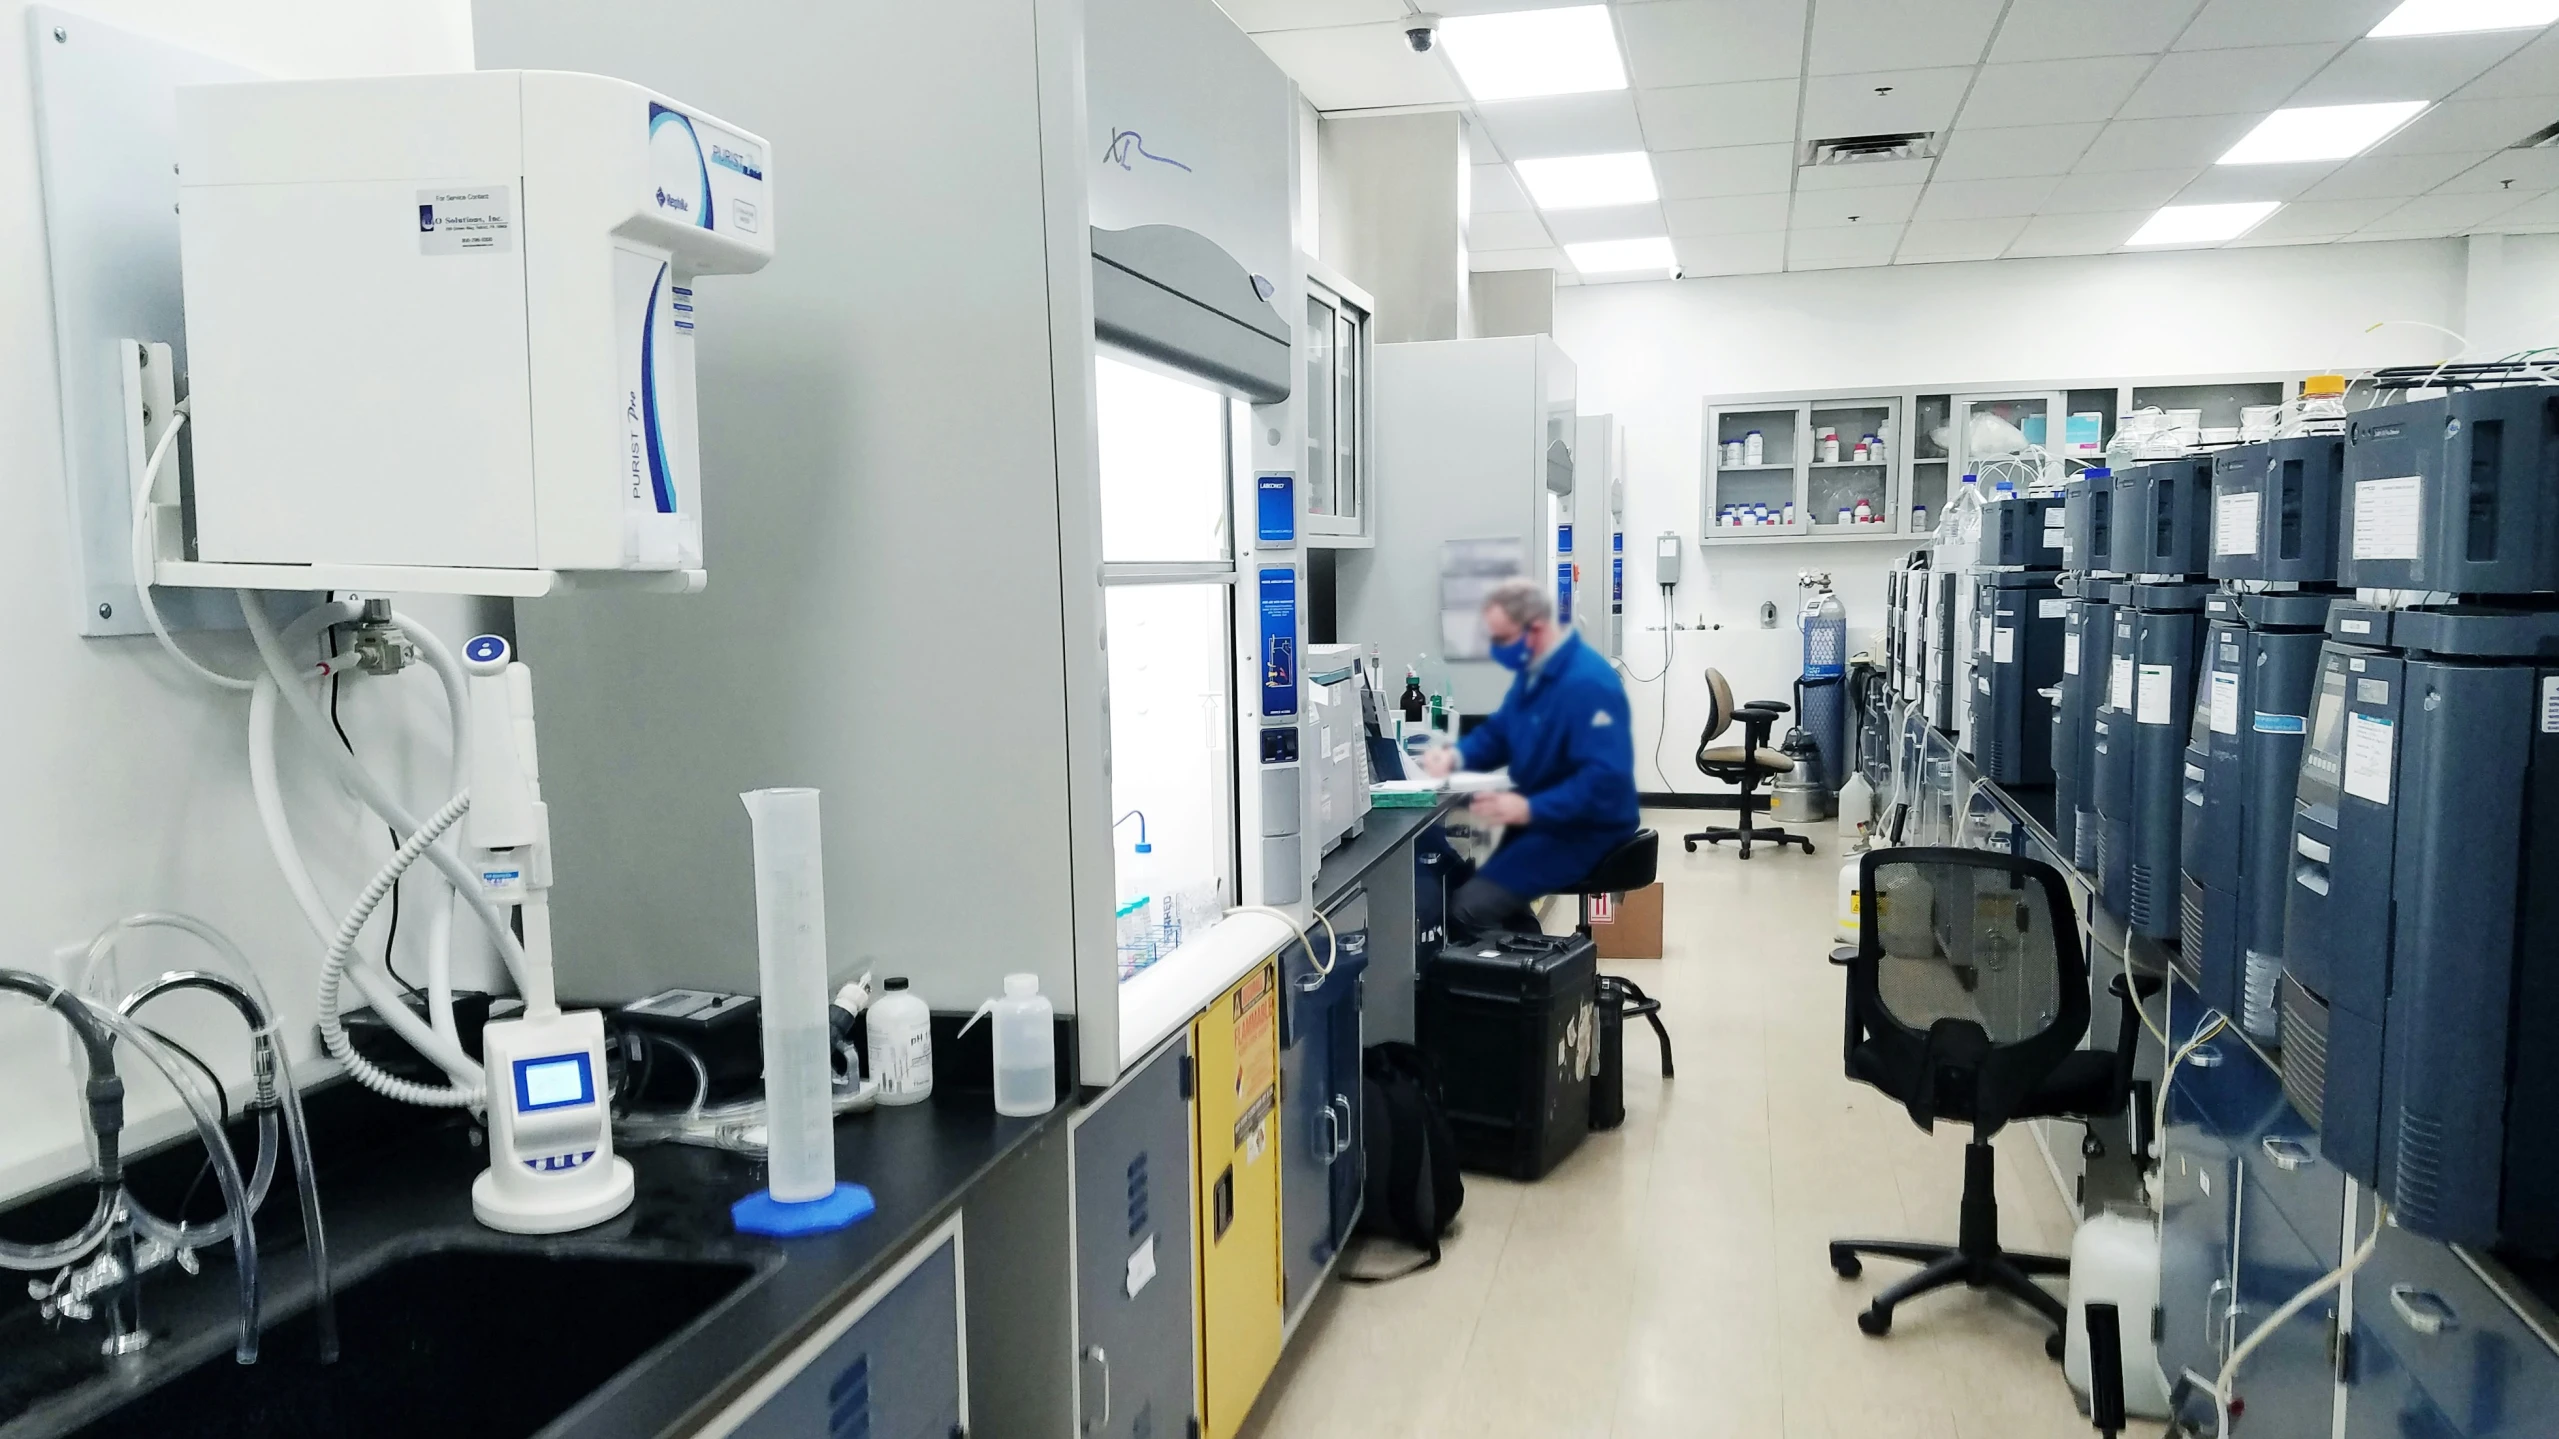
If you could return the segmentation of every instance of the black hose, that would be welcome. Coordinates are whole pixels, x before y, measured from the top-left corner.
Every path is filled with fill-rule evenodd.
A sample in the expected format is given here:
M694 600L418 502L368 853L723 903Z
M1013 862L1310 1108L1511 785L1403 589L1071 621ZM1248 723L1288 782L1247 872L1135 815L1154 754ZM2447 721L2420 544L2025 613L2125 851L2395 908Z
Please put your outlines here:
M124 1087L114 1068L114 1034L90 1012L83 1000L47 978L22 971L0 968L0 988L24 994L55 1010L71 1026L85 1050L88 1066L87 1093L101 1185L111 1187L121 1185L120 1135L124 1118Z

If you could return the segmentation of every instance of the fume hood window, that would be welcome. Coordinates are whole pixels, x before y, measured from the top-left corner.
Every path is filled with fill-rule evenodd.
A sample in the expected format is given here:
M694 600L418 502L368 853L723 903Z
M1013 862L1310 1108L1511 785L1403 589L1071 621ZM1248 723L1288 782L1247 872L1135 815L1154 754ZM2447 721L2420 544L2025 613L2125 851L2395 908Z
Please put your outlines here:
M1238 464L1234 448L1251 421L1243 406L1205 385L1103 353L1097 359L1100 479L1105 555L1103 573L1110 716L1113 847L1120 978L1129 979L1207 930L1237 901L1235 564L1230 517Z
M1310 281L1306 320L1306 372L1304 386L1307 440L1305 475L1310 530L1317 533L1356 534L1362 532L1366 401L1367 316L1361 309L1319 282Z
M1104 560L1110 565L1232 561L1227 399L1216 390L1106 355L1097 358L1097 396Z

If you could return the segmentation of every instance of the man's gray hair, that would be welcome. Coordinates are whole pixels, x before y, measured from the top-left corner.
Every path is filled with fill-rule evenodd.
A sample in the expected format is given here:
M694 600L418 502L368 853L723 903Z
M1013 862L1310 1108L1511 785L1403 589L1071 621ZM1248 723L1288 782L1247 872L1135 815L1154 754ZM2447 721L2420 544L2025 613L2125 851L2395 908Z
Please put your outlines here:
M1554 617L1555 607L1551 595L1536 582L1523 578L1510 578L1497 583L1486 596L1484 609L1498 610L1523 629Z

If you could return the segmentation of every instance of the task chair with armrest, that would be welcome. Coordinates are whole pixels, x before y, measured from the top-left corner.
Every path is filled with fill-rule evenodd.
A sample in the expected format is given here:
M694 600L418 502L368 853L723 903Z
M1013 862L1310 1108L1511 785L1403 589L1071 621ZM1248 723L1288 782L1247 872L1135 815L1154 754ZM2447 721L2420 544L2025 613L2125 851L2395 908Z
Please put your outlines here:
M2079 1049L2091 1018L2090 981L2068 888L2057 870L2038 861L1980 849L1899 848L1868 852L1860 861L1860 941L1832 955L1848 972L1844 1051L1847 1074L1899 1100L1924 1132L1942 1118L1971 1126L1956 1243L1853 1239L1829 1244L1830 1264L1843 1279L1859 1277L1862 1255L1914 1262L1924 1267L1879 1293L1857 1322L1869 1336L1888 1334L1897 1305L1955 1283L2009 1292L2055 1325L2046 1352L2060 1357L2065 1306L2032 1277L2068 1275L2067 1258L2006 1252L1999 1241L1991 1138L2012 1120L2041 1117L2100 1118L2122 1113L2131 1094L2138 1011L2127 996L2114 1050Z
M1781 701L1763 700L1736 707L1729 683L1719 670L1709 669L1706 674L1711 708L1695 756L1696 767L1707 777L1739 785L1739 826L1717 827L1683 835L1685 849L1693 854L1701 841L1712 844L1728 839L1738 840L1741 858L1749 859L1753 842L1800 845L1808 855L1813 851L1812 839L1777 828L1753 825L1754 802L1762 779L1793 771L1794 760L1768 743L1774 725L1791 707ZM1745 735L1741 744L1715 744L1738 720Z

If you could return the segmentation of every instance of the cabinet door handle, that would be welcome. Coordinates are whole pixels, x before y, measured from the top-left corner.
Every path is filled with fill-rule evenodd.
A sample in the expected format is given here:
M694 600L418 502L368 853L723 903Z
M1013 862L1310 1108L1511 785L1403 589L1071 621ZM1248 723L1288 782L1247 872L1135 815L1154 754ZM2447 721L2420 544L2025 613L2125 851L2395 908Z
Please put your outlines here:
M2231 1289L2230 1282L2224 1279L2215 1279L2208 1287L2204 1303L2203 1326L2209 1347L2218 1355L2224 1346L2221 1337L2223 1322L2230 1308L2221 1303L2221 1297Z
M1335 1161L1354 1147L1354 1113L1348 1098L1337 1094L1328 1104L1326 1112L1332 1115L1338 1106L1339 1118L1337 1146L1331 1157Z
M2439 1294L2408 1283L2395 1283L2388 1292L2391 1305L2404 1324L2418 1335L2432 1337L2458 1326L2457 1314Z
M2307 1166L2316 1156L2310 1147L2293 1137L2269 1135L2262 1140L2261 1148L2271 1162L2280 1170L2288 1173L2297 1171Z
M2223 1061L2223 1057L2217 1046L2206 1044L2197 1047L2187 1056L2186 1063L2198 1069L2209 1069L2218 1067Z
M1105 1350L1099 1345L1087 1346L1085 1357L1101 1367L1103 1408L1099 1419L1089 1422L1085 1427L1086 1433L1095 1433L1107 1428L1111 1422L1112 1406L1111 1371Z

